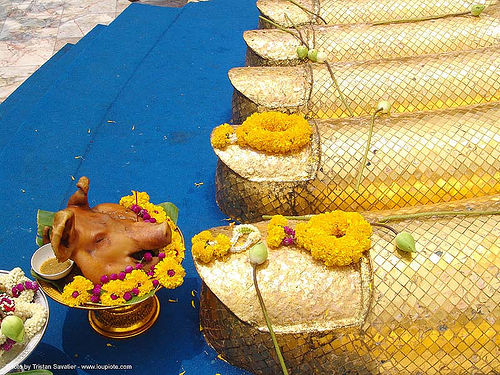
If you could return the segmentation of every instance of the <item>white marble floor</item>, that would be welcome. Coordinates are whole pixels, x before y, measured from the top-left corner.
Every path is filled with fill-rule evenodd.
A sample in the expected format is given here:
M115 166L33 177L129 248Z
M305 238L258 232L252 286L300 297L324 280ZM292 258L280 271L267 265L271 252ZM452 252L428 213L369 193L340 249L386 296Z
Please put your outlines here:
M75 43L97 24L108 24L130 4L129 0L0 0L0 103L13 92L19 85L66 43Z

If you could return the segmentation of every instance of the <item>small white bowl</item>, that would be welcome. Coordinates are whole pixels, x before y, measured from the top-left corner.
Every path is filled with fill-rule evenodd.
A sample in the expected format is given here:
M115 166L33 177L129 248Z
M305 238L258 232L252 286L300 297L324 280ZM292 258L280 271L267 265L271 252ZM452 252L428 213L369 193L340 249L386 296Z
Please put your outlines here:
M50 243L49 243L42 246L33 253L31 260L31 267L37 274L46 279L53 280L57 280L63 278L69 274L74 264L73 260L69 260L70 264L64 271L54 274L47 274L40 272L40 268L43 263L47 260L51 258L56 258L52 248Z

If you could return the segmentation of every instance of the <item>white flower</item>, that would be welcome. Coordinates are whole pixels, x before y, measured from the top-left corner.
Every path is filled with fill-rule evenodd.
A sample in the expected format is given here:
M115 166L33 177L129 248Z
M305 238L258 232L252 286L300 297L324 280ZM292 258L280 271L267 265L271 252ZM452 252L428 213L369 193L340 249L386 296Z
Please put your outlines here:
M247 224L238 225L233 228L233 234L231 240L232 247L231 248L231 252L241 252L247 249L251 246L259 241L261 237L261 234L258 228L253 225ZM248 234L247 238L242 245L236 245L239 239L246 234Z

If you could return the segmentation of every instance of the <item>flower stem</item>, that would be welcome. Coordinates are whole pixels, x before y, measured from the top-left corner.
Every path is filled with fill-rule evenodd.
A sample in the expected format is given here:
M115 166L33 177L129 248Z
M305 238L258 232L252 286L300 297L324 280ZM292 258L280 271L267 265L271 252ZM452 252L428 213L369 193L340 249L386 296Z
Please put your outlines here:
M347 103L345 98L335 77L333 70L330 65L326 60L325 63L328 69L333 82L339 94L341 100L344 106L345 106L351 117L355 117L354 113L350 107Z
M386 21L381 21L372 23L373 26L391 24L420 22L421 21L432 20L444 18L457 16L470 15L471 13L469 10L468 12L464 12L451 14L437 15L418 18L405 20L405 19L392 20Z
M271 24L282 31L283 31L290 34L299 40L299 42L300 42L305 44L301 37L291 31L267 18L260 15L259 14L259 18Z
M317 17L326 25L327 23L325 19L318 14L317 14L310 10L306 8L300 4L293 0L287 0L305 12Z
M368 135L368 139L363 159L361 164L356 183L355 188L356 191L358 192L366 162L367 160L369 148L370 148L374 125L376 115L381 111L383 110L382 108L378 108L373 114L371 120L371 122Z
M456 215L465 216L469 216L492 215L496 215L500 214L500 211L445 211L427 212L423 212L411 214L393 215L387 216L379 220L378 219L378 223L385 223L391 221L403 220L410 219L426 217L431 217L435 216L439 217L446 216L458 216Z
M262 311L273 342L275 349L277 355L281 366L282 371L284 375L288 375L288 372L285 363L274 332L270 321L268 315L257 281L256 273L257 271L257 266L253 264L253 280L256 291Z
M400 234L399 233L396 229L386 224L378 223L380 222L376 222L374 223L370 223L370 225L378 227L382 227L388 229L394 233L396 235Z
M295 29L299 36L301 43L308 48L309 48L308 44L303 37L301 32L299 29L290 18L289 18L287 14L285 14L285 18L291 23L293 28Z

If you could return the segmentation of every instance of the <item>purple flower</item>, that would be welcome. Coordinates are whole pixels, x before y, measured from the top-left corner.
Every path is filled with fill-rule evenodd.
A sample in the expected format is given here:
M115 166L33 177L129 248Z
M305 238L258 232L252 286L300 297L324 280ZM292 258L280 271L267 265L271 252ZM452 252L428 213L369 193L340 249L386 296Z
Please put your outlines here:
M20 283L16 286L18 291L21 292L25 290L25 289L22 283Z
M129 301L132 297L131 293L129 292L125 292L123 296L123 297L125 301Z
M102 284L96 284L93 289L92 292L93 295L99 295L101 291L102 286L100 285Z
M143 268L143 265L141 263L137 263L135 266L136 269L139 270Z
M34 292L38 291L39 287L39 286L37 282L33 282L32 285L32 290L36 291Z
M138 288L134 288L130 291L136 296L139 295L139 290Z
M110 275L110 280L116 280L118 279L118 275L115 273L114 273Z
M287 235L291 235L294 234L294 230L291 228L287 226L283 226L285 227L283 228L285 232Z
M30 290L33 289L33 286L31 281L26 281L24 284L26 289Z
M152 216L149 220L150 223L156 223L156 219L153 217Z
M72 294L73 299L74 298L77 298L79 296L79 292L78 291L74 291Z
M120 272L118 275L118 279L120 280L124 280L126 276L125 272Z
M7 339L1 346L0 344L0 349L4 350L5 351L10 351L12 348L15 342L15 341L9 338L7 338Z
M101 276L100 281L103 283L101 284L105 284L109 282L109 277L106 275L102 275L104 276Z
M146 252L144 255L144 259L147 263L148 262L152 261L152 257L153 258L151 253L150 252Z
M132 272L133 268L133 267L129 265L130 266L126 266L125 269L125 273L129 273Z
M158 255L159 260L160 259L164 259L165 257L166 256L164 252L160 252Z
M153 285L155 288L159 285L159 281L155 279L155 280L152 281Z
M111 294L110 298L113 300L119 299L117 298L119 297L114 294Z
M91 301L91 302L95 303L99 303L100 299L100 296L95 294L93 295L92 295L90 299Z

